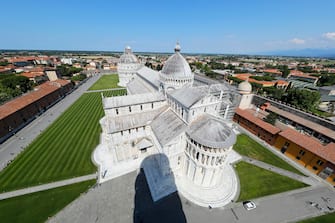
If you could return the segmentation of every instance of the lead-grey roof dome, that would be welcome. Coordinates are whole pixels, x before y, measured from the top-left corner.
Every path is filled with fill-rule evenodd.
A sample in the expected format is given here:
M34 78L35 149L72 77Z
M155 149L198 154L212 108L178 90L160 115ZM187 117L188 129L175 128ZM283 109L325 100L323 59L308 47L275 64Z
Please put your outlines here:
M187 132L187 133L192 139L205 146L215 148L228 148L233 145L236 141L236 136L233 130L222 121L211 116L206 114L204 114L191 123Z
M137 57L133 54L131 49L130 46L127 46L125 49L124 53L125 54L121 55L119 62L122 63L138 63L138 61Z
M176 77L186 78L190 77L194 77L193 76L192 72L188 63L185 59L180 53L180 46L177 42L175 49L175 53L171 56L169 58L166 62L161 72L162 73L166 75L172 75Z

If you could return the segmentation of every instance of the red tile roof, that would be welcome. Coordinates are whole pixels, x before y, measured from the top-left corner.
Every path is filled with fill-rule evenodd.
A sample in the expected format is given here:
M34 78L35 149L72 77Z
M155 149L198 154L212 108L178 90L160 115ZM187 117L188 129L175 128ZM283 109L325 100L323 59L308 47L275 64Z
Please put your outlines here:
M256 80L250 77L251 76L252 76L251 74L247 73L243 73L241 74L236 74L235 77L241 80L247 80L247 78L250 83L255 83L260 84L264 87L267 87L274 86L276 82L274 81L275 82L269 81L262 81Z
M237 114L242 117L253 123L261 128L274 135L280 132L280 129L266 122L261 119L254 116L251 112L247 110L243 110L239 108L236 109L236 114Z
M328 161L334 164L335 164L335 143L330 143L325 146L320 143L315 139L309 136L305 135L302 134L290 128L287 129L279 133L279 135L285 138L299 146L311 152Z
M39 76L43 76L45 74L42 72L26 72L22 73L19 75L24 76L28 78L34 78Z
M263 72L268 73L277 74L282 75L282 72L277 69L264 69Z
M307 75L309 74L304 74L303 72L299 71L291 71L290 76L293 76L306 78L318 80L319 78L315 76Z
M34 102L55 91L60 88L59 83L47 82L38 86L35 91L30 92L17 98L6 103L0 106L0 119L2 119L21 109Z

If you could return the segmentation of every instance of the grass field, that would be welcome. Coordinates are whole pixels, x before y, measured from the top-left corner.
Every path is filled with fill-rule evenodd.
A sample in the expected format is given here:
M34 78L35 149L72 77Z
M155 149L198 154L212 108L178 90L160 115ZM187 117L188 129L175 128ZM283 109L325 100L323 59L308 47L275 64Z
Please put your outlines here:
M38 137L5 169L0 174L0 192L8 191L21 188L32 186L84 175L93 173L97 170L91 160L91 154L99 142L99 137L101 129L99 123L100 118L103 116L103 112L100 93L87 93L83 95L69 108L47 129ZM111 96L115 93L110 92L103 92L107 96ZM117 90L117 95L121 92Z
M3 200L0 203L0 222L5 223L19 223L23 222L28 223L34 223L45 222L49 217L54 215L63 208L75 199L82 193L88 190L88 188L95 184L95 180L91 180L83 182L53 189L45 191L17 197L9 199Z
M332 213L328 214L321 216L305 220L301 221L298 222L301 223L334 223L335 221L335 213Z
M298 181L293 180L285 176L280 175L276 173L261 168L244 162L237 163L235 168L238 174L241 188L240 189L240 195L238 201L241 201L250 199L269 195L283 192L304 187L309 186L305 184Z
M116 84L120 81L119 80L118 75L114 74L115 75L104 75L95 83L88 89L91 90L99 90L115 88L122 88Z
M237 141L233 148L236 151L240 154L272 165L301 175L305 175L298 170L267 149L255 141L245 134L241 134L237 136Z

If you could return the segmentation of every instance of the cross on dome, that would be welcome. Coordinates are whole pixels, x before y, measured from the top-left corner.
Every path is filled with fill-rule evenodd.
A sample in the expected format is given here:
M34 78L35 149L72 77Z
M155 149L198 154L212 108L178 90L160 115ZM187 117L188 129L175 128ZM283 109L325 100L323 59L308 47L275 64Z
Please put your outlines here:
M181 48L179 42L177 42L174 50L176 51L174 52L180 52L181 50Z

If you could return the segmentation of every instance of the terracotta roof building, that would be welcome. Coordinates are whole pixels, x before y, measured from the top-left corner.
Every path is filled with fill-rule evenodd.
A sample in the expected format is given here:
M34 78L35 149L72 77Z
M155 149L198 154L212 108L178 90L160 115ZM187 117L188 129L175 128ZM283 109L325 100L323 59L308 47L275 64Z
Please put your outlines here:
M28 123L41 113L46 110L56 102L65 96L72 88L72 83L64 80L61 80L53 82L47 82L40 85L36 87L34 91L30 92L12 100L0 106L0 143L7 139L10 135L17 131Z

